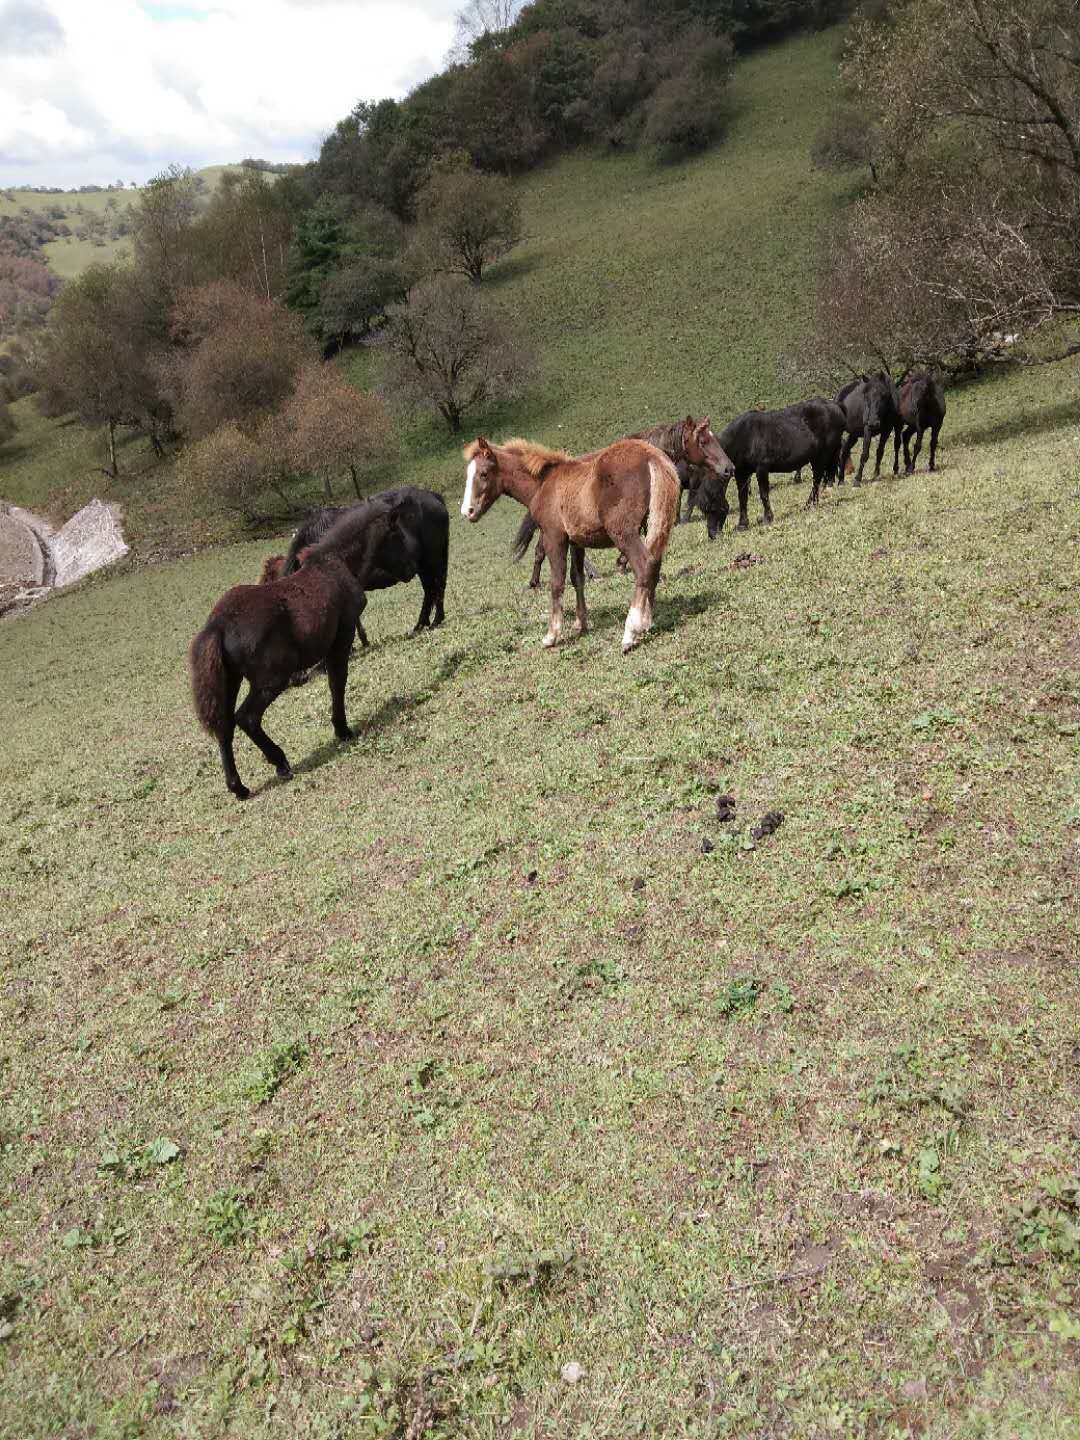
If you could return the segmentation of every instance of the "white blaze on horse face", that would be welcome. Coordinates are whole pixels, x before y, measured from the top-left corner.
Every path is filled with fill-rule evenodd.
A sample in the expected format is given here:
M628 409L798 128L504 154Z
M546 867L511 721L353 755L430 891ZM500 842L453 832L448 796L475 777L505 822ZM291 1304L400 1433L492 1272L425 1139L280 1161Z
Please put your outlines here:
M466 485L461 510L462 517L468 518L472 502L473 485L477 467L475 458L468 463L466 475Z

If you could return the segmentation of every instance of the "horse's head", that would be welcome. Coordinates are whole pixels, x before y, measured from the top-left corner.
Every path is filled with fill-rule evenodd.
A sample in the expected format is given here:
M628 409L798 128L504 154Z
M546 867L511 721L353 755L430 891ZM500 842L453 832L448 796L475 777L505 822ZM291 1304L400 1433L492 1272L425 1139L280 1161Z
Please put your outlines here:
M467 463L465 490L461 507L462 516L473 523L479 520L501 494L498 459L493 448L485 438L481 437L464 448L463 454Z
M697 420L689 415L683 423L683 450L685 458L691 465L703 467L712 472L715 477L721 480L728 480L734 473L734 466L713 431L708 416Z

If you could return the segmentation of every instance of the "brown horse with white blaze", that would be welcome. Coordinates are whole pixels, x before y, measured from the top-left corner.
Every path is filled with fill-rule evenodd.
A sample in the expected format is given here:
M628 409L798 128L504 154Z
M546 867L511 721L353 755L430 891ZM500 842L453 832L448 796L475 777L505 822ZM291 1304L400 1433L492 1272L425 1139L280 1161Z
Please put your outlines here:
M541 531L550 566L551 612L544 646L555 646L561 639L567 554L576 595L579 634L588 630L584 585L584 553L587 548L616 548L626 557L636 581L623 635L623 653L634 647L652 626L655 595L661 564L678 512L681 489L678 473L669 458L651 444L635 439L620 440L598 452L577 458L526 440L514 439L496 447L481 437L464 448L467 471L461 514L475 524L500 496L507 493L526 506Z

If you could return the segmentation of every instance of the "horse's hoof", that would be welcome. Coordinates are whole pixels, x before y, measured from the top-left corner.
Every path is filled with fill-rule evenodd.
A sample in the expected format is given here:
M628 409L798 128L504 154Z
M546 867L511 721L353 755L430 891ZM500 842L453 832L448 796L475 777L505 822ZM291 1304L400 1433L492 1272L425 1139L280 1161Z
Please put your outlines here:
M335 731L336 737L340 742L344 743L355 738L355 732L347 726L342 729Z
M277 768L277 777L284 782L292 780L294 776L290 766L287 764Z
M542 644L544 648L553 648L557 646L559 642L559 636L549 633L544 636Z
M243 784L239 784L231 790L236 799L241 801L249 799L252 792Z

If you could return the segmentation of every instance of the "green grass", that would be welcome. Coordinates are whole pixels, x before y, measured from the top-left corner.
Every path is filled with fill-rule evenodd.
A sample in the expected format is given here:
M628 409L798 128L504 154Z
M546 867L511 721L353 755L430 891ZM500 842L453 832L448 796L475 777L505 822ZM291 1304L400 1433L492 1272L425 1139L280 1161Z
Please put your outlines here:
M1077 950L1080 363L990 378L951 393L939 474L838 490L807 515L804 488L775 486L776 526L708 543L700 523L675 532L651 638L629 658L618 652L629 587L607 560L589 595L595 631L552 654L541 650L546 604L506 556L520 511L505 500L476 528L454 516L446 627L413 640L417 586L374 595L347 689L355 744L333 744L324 680L287 693L267 716L298 774L284 786L244 741L237 761L256 794L243 806L226 796L215 751L189 713L184 648L224 588L258 573L264 541L90 582L0 627L0 784L6 805L0 859L0 1433L23 1436L799 1436L1075 1437L1079 1412ZM695 407L641 312L640 364L627 348L635 312L620 281L605 302L611 345L545 331L548 396L505 424L583 445L645 419ZM782 240L762 225L724 272L703 245L709 311L723 328L671 350L684 364L719 345L707 383L728 408L773 396L770 363L792 329ZM739 72L774 146L819 108L828 39L773 51ZM607 229L624 223L617 172L648 188L648 166L596 163L592 191L612 188L567 251L577 291L619 252ZM738 310L755 244L775 248L780 285L758 276L760 358ZM537 312L559 300L557 251L504 284ZM459 493L462 465L447 445L414 433L416 474ZM731 146L700 169L717 187L749 143L744 113ZM572 159L535 182L583 195L588 167ZM647 249L677 222L651 204L638 231ZM628 286L651 274L624 231ZM820 208L787 233L809 255ZM751 825L777 808L785 822L755 845ZM716 795L735 795L735 820L716 820ZM739 244L729 195L723 243Z

